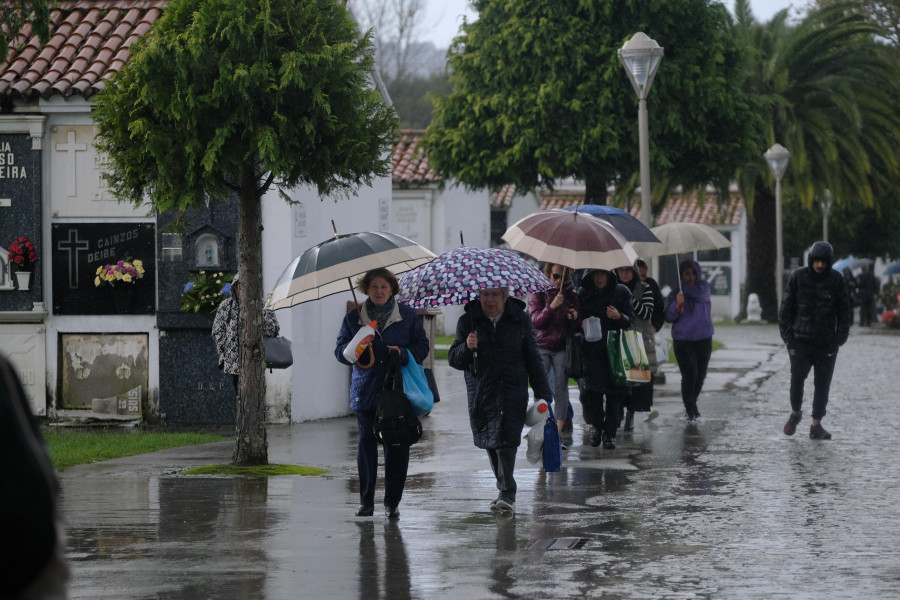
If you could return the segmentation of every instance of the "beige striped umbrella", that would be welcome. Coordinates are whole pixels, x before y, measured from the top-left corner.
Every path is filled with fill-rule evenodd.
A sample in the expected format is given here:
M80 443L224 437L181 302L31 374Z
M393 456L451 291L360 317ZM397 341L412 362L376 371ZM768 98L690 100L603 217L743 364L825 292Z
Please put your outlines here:
M435 256L431 251L409 239L392 233L369 231L338 235L306 250L289 264L276 283L267 307L274 309L284 308L348 290L353 291L353 278L379 267L387 268L396 275L433 260Z
M512 249L529 255L540 261L558 264L574 269L583 269L587 268L609 270L632 265L638 256L624 236L608 222L576 211L554 209L531 214L521 219L507 229L502 237Z

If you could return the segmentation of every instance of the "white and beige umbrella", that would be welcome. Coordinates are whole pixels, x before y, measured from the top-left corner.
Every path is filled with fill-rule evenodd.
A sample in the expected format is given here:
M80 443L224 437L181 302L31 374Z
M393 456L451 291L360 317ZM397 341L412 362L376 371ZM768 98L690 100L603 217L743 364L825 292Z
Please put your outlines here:
M435 255L428 249L407 238L388 232L367 231L355 233L338 235L308 249L292 260L276 283L267 307L274 309L280 309L348 290L353 291L353 278L376 268L383 267L398 275L434 259Z
M661 243L641 242L634 242L632 245L639 255L646 258L658 256L676 255L676 264L678 264L678 254L691 254L695 251L712 250L732 247L731 242L719 232L712 227L698 223L680 222L675 222L658 226L651 229ZM679 289L681 285L681 279L679 274ZM698 273L698 277L702 274Z

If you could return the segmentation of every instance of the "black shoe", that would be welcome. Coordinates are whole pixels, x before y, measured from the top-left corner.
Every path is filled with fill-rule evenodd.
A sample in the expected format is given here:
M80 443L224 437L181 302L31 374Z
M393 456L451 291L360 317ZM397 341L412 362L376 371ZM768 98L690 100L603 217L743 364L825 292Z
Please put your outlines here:
M399 506L385 506L385 517L388 519L398 519L400 516Z
M815 439L830 440L832 437L831 433L824 429L821 424L811 425L809 435L810 439Z
M593 447L599 447L602 441L602 433L600 429L593 427L591 431L590 438L590 445Z
M797 424L801 421L802 416L800 414L796 414L792 412L784 426L783 430L784 434L789 436L793 435L796 431Z
M367 516L372 516L374 513L374 506L370 505L360 504L357 509L355 515L360 517Z
M615 436L605 436L602 443L604 449L615 449L616 447Z
M634 430L634 412L629 410L626 414L623 430L629 432Z

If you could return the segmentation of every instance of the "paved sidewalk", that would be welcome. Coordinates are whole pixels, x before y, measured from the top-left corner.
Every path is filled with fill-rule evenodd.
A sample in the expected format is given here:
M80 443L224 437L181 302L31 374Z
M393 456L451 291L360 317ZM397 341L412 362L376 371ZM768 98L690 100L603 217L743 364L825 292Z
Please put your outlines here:
M399 521L352 516L358 500L355 459L356 429L354 417L269 427L269 462L323 466L331 472L323 477L278 477L266 479L180 476L186 467L231 461L232 441L180 448L71 468L62 474L63 510L68 528L68 555L73 572L71 598L162 598L170 600L206 598L426 598L596 598L616 589L616 597L779 597L777 578L746 579L729 569L750 566L742 552L693 558L706 547L643 528L665 525L670 534L699 517L711 527L732 513L746 518L727 524L733 533L749 518L781 518L770 510L793 506L789 495L757 504L739 482L715 483L747 468L767 468L773 457L753 457L755 445L728 448L760 437L786 451L817 449L799 435L787 439L779 430L787 409L787 356L774 325L717 327L715 338L726 346L714 353L700 408L704 416L698 428L685 426L676 366L667 365L667 383L656 387L658 418L648 424L638 420L634 434L622 434L615 452L589 447L577 406L574 443L565 453L563 473L547 474L524 459L524 446L517 461L518 500L514 519L498 520L486 507L497 494L486 456L472 445L465 407L465 388L461 374L440 361L435 369L442 400L424 421L426 436L412 450L410 474ZM897 349L898 338L854 328L850 346L881 355L887 347ZM832 393L838 397L853 387L854 359L842 356ZM877 598L883 578L880 570L859 587ZM728 502L750 503L707 514L721 493ZM716 458L732 460L719 473L703 465ZM809 575L821 557L801 563ZM892 466L876 471L889 480ZM635 508L653 518L643 523ZM691 536L701 539L703 524ZM769 515L751 516L762 507ZM733 582L722 589L719 578ZM736 426L741 438L729 437ZM871 556L881 558L881 546Z

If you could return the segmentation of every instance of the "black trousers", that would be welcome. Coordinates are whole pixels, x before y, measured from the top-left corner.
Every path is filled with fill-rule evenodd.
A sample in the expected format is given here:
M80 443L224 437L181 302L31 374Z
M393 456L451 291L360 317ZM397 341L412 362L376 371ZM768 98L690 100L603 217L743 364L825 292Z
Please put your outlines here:
M789 355L791 367L790 398L792 410L800 412L802 406L805 381L811 369L814 369L814 386L812 418L818 420L825 416L827 403L837 355L837 349L794 342L789 346Z
M500 493L500 497L512 503L515 502L517 486L514 476L514 471L517 448L486 449L497 483L497 487Z
M623 387L610 387L604 392L587 389L583 390L581 396L583 415L585 422L600 430L610 438L615 438L618 427L622 417L623 402L628 394L628 389Z
M357 411L358 431L359 436L358 441L357 462L360 485L360 503L369 506L373 506L377 477L378 455L378 443L374 433L374 425L375 415L374 411L370 412ZM401 501L407 475L409 460L409 446L384 446L384 457L385 487L384 506L396 507Z
M697 400L705 381L712 350L712 337L695 341L677 340L673 341L674 354L682 377L681 390L684 406L688 408L696 405Z

